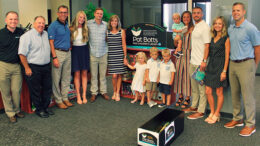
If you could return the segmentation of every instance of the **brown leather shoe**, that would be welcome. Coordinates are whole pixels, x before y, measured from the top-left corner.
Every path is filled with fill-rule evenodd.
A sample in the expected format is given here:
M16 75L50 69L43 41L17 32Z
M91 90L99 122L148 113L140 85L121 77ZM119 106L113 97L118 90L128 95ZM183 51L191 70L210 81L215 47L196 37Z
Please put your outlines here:
M185 113L196 112L197 112L197 108L188 107L190 108L182 109L182 111L184 111Z
M254 132L255 134L256 130L255 126L250 126L252 127L246 126L240 131L239 135L242 136L251 136Z
M13 116L9 118L11 123L16 123L17 121L16 117L14 116Z
M63 102L66 106L71 107L74 105L68 100L64 100Z
M24 118L26 116L21 112L17 113L16 112L16 117L20 118Z
M190 115L186 118L193 120L194 119L198 119L204 117L204 113L197 112L195 113Z
M102 95L105 100L110 100L109 95L108 97L107 93L103 94Z
M63 109L67 109L68 107L62 102L60 103L58 103L56 104L58 108Z
M241 120L239 121L235 121L233 120L229 122L224 125L225 128L233 128L237 126L239 127L244 125L243 121Z
M92 103L95 102L96 98L96 95L93 94L90 99L91 104Z

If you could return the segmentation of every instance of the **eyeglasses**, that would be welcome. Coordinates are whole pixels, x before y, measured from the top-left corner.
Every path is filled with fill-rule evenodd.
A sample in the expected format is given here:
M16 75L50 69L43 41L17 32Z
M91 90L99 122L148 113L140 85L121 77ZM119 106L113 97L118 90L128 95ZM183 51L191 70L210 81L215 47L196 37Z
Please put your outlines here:
M68 12L59 12L57 13L64 14L68 14Z

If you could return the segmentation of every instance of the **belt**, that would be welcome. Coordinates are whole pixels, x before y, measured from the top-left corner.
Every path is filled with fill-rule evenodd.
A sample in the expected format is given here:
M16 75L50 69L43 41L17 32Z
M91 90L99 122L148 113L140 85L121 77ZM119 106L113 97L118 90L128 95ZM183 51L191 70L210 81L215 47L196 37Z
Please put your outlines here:
M236 63L240 63L251 59L255 59L253 58L244 58L246 59L238 60L230 60Z
M69 48L68 50L61 49L59 48L55 48L55 50L64 51L65 52L69 52Z

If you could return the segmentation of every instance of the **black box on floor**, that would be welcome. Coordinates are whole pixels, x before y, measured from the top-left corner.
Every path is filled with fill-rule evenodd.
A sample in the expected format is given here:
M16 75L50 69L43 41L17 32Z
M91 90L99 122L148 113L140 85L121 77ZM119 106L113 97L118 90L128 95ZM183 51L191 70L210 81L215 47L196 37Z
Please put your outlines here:
M160 146L169 145L183 132L184 128L184 112L182 111L167 108L150 120L140 127L137 131L137 139L138 145L149 146Z

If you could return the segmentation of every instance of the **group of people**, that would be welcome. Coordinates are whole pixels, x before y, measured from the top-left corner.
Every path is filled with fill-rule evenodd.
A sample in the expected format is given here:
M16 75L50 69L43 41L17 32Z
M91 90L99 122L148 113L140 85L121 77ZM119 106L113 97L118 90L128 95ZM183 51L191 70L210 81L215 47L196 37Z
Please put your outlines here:
M177 60L175 66L171 60L171 51L167 49L162 50L163 61L158 59L158 49L154 47L150 49L150 58L148 62L145 52L137 52L137 63L132 67L127 60L125 31L121 27L118 15L113 15L108 22L103 21L103 8L97 8L94 13L94 19L88 20L83 10L78 12L70 27L68 25L68 7L64 5L58 6L58 18L48 28L48 33L45 29L45 19L42 15L35 17L32 29L25 33L22 29L17 27L19 20L18 13L13 11L8 12L5 19L6 25L0 32L0 88L6 113L12 123L17 121L16 117L23 118L24 114L19 111L20 95L23 75L28 86L32 102L36 108L35 112L39 117L46 118L55 113L48 108L52 93L58 108L65 109L74 105L68 99L68 93L72 74L73 74L78 104L86 104L88 101L86 96L88 80L87 76L89 69L91 74L91 95L90 102L94 102L99 92L106 100L110 100L107 92L106 73L112 74L113 95L112 100L120 101L120 91L122 76L126 71L126 66L136 71L131 88L136 94L131 103L135 103L141 97L141 106L145 100L145 91L147 95L147 103L151 107L157 104L151 98L157 90L157 82L163 99L159 107L169 106L171 102L171 87L173 83L174 91L180 96L175 106L181 106L186 113L193 112L187 119L196 119L204 117L208 98L211 112L205 121L212 124L220 120L220 111L224 102L223 88L227 86L227 72L229 72L229 78L231 89L233 108L233 120L225 125L226 129L244 125L240 94L242 94L246 115L245 126L240 132L240 136L249 136L255 132L255 103L254 90L255 74L260 56L260 34L256 27L245 19L246 10L244 4L238 2L233 4L232 15L235 23L230 25L228 31L222 15L214 19L211 29L203 19L203 10L199 7L193 8L192 13L188 11L183 12L182 15L174 14L173 19L176 24L172 27L175 34L173 36L174 44L177 48L174 53L181 55ZM204 86L190 76L197 70L205 72ZM218 100L216 110L212 91L215 87ZM192 97L192 104L188 108Z
M119 92L121 84L121 74L125 73L125 67L124 63L126 54L125 32L121 27L118 15L113 15L110 19L108 27L107 22L102 21L103 13L103 8L97 8L94 13L95 19L87 21L86 15L83 10L78 12L70 27L67 22L68 14L68 7L64 5L58 6L57 19L48 27L48 31L45 31L45 18L42 16L36 16L33 24L33 28L26 32L17 26L19 22L19 16L17 12L13 11L7 12L5 20L6 24L5 28L0 30L0 64L1 68L0 79L0 89L6 113L12 123L16 122L18 117L23 119L24 115L20 110L20 95L23 76L28 86L31 100L36 109L35 112L40 118L46 118L55 113L49 108L51 97L53 95L57 106L61 109L66 109L73 106L68 97L68 92L70 87L71 75L73 73L75 87L77 94L77 104L86 104L88 101L86 96L88 79L87 76L89 70L91 70L91 96L90 101L94 102L98 93L98 76L100 81L100 92L106 101L110 99L107 93L107 85L106 81L107 63L109 73L113 75L114 94L112 99L119 101L120 99Z
M233 128L237 126L243 126L245 122L245 127L240 131L239 135L244 136L249 136L256 131L255 124L255 103L254 86L256 69L258 65L260 57L260 32L254 25L245 19L246 10L244 3L237 2L232 5L232 14L234 22L227 28L224 18L221 16L216 17L213 21L211 28L206 23L203 19L203 10L198 7L193 8L192 13L188 11L182 12L181 21L185 27L182 26L178 28L173 25L173 32L179 33L182 32L181 40L176 43L177 44L175 54L179 54L176 64L176 70L174 84L174 92L180 96L175 106L181 106L186 114L192 112L192 114L187 116L188 119L196 119L204 117L206 106L208 101L210 109L210 114L204 121L210 124L213 124L220 120L220 112L224 101L223 88L227 87L228 83L227 79L229 76L229 81L231 89L233 112L233 117L232 121L225 124L224 127L229 128ZM205 77L202 84L192 77L195 71L205 72ZM213 95L213 89L216 89L217 101L217 106L215 106ZM173 19L175 23L180 23L178 15L174 14ZM241 103L241 94L246 117L243 123L243 109ZM190 96L192 96L192 103L190 107L186 107L190 104ZM181 43L182 50L178 47ZM194 25L192 22L192 17L195 23ZM174 40L179 40L175 38Z

